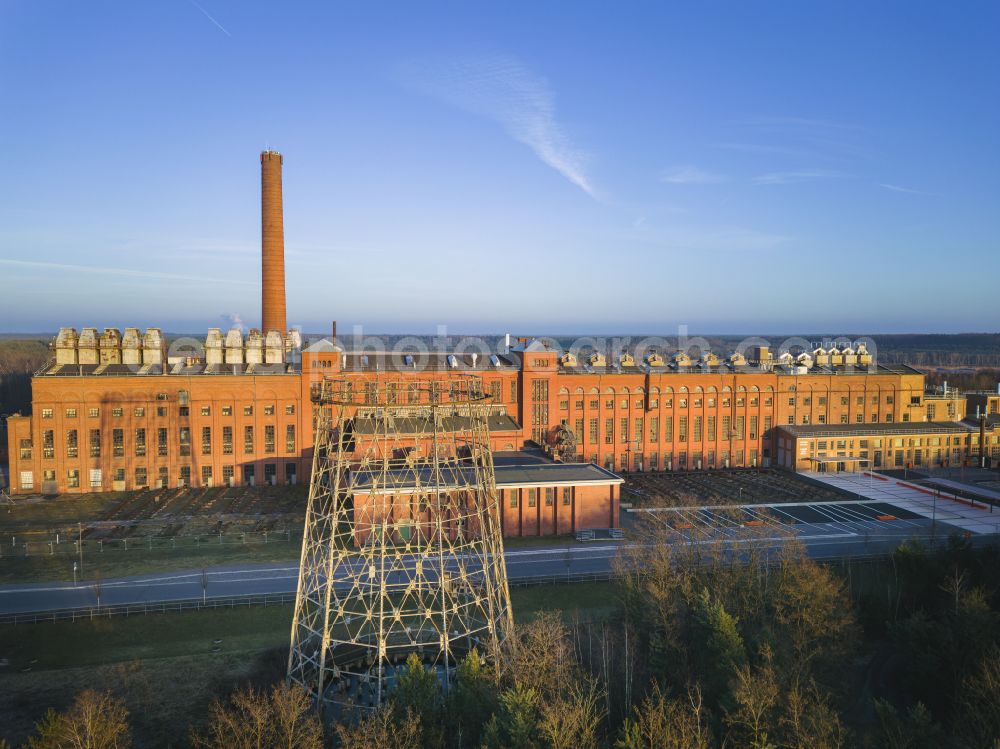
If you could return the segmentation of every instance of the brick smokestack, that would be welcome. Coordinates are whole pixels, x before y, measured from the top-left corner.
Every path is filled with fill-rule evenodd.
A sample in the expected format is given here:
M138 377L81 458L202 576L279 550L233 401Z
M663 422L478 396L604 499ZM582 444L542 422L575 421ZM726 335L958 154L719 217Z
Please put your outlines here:
M262 328L265 333L270 330L279 330L283 335L287 332L286 315L282 193L282 156L278 152L268 150L261 152L262 224Z

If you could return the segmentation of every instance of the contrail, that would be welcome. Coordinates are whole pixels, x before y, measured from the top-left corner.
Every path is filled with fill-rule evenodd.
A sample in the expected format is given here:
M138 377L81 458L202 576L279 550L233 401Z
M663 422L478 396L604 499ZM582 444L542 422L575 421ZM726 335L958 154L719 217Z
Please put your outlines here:
M193 5L221 31L230 37L232 36L229 31L225 28L213 17L195 0L189 0Z

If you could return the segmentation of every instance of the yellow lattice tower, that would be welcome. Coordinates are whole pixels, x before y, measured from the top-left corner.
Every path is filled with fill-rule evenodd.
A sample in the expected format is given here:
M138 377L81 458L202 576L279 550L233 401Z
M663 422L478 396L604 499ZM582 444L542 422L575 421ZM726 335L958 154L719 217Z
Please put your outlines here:
M512 621L487 416L489 401L477 376L456 375L420 381L387 375L377 380L328 379L313 387L316 425L315 450L289 656L288 680L306 687L320 708L376 707L390 691L409 654L416 652L427 666L434 668L447 689L458 660L475 647L488 658L509 630Z

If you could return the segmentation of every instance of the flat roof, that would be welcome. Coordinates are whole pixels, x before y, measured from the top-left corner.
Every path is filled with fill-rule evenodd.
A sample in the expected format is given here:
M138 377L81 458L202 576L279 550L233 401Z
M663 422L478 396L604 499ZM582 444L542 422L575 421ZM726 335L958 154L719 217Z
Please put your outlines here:
M778 425L778 429L799 438L868 436L877 436L936 433L970 433L976 430L963 422L890 422L880 423L826 425L821 424L811 425Z
M840 366L814 365L802 373L792 371L795 366L776 365L767 367L752 364L734 365L724 362L714 366L703 366L695 364L688 366L680 366L669 363L659 366L652 366L644 362L637 361L634 365L624 366L609 360L605 366L594 366L585 362L581 355L576 366L559 365L558 373L568 375L605 374L670 375L681 374L685 375L772 374L797 377L856 375L879 375L924 374L908 365L898 364L863 366Z
M59 364L51 363L35 374L41 377L103 377L136 376L144 377L153 376L258 376L299 375L301 366L297 363L267 364L207 364L201 362L190 365L180 363L163 365L159 364Z
M569 463L549 462L540 464L516 465L503 465L495 467L496 486L500 489L517 488L535 486L577 485L604 485L621 484L625 480L611 472L593 463ZM440 477L434 481L432 466L421 466L411 469L393 469L384 474L379 471L353 471L351 486L356 491L363 492L378 484L378 491L413 493L431 488L433 484L456 489L475 488L475 472L471 466L451 467L442 470Z

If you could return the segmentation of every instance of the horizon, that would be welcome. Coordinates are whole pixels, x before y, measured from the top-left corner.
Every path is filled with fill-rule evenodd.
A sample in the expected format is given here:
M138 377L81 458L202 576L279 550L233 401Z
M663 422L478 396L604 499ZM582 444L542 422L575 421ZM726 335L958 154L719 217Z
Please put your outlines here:
M0 192L0 332L95 324L197 330L260 321L260 151L267 146L283 153L288 322L304 329L324 328L329 318L384 331L543 328L550 331L656 329L660 320L680 321L693 331L809 329L943 334L986 329L972 277L1000 238L999 101L980 92L1000 88L1000 52L991 38L1000 7L971 3L961 15L935 5L752 7L636 7L625 13L597 4L578 5L573 15L535 6L287 9L277 15L266 3L213 3L67 5L56 18L36 4L7 4L0 27L0 68L9 84L3 118L12 148ZM948 302L934 306L916 301L927 286L940 288Z

